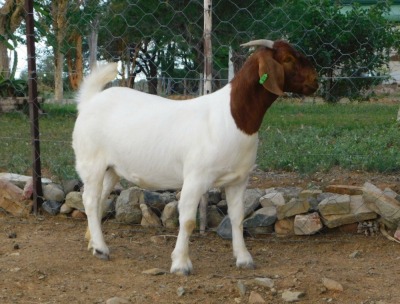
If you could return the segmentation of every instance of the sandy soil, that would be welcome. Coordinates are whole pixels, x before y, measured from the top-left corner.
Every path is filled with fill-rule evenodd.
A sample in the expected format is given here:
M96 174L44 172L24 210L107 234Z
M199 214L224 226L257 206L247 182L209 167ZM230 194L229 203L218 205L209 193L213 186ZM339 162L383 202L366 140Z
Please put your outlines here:
M14 218L0 211L0 303L102 303L115 296L127 299L132 303L249 303L249 293L256 291L263 297L266 303L284 303L281 293L287 289L304 292L301 303L362 303L367 304L400 303L400 289L397 281L400 276L400 245L390 241L381 235L369 236L347 232L342 229L326 230L312 236L278 238L274 234L245 238L257 266L255 270L238 270L235 266L230 241L220 239L214 232L208 232L204 235L194 233L190 245L194 274L187 277L168 274L153 276L141 272L153 268L169 270L171 253L175 244L177 231L143 229L139 226L122 225L110 219L104 223L105 238L111 250L111 261L104 261L94 258L87 250L83 236L86 228L86 220L42 215L25 219ZM259 172L251 177L251 186L258 187L293 185L310 186L344 182L348 184L360 184L369 180L380 186L389 185L398 190L399 182L396 176L335 172L328 175L320 174L307 178L294 174L275 174ZM321 281L325 277L343 284L343 292L326 290ZM254 282L256 277L267 277L273 279L275 292ZM238 287L238 280L246 285L246 294L241 298ZM179 297L177 291L182 286L185 294ZM355 257L349 256L358 251Z

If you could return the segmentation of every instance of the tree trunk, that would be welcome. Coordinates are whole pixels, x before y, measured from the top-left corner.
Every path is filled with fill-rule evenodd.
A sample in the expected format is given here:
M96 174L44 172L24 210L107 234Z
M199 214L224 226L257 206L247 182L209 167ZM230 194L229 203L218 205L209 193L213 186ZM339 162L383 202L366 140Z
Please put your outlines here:
M83 78L83 67L82 44L82 36L78 33L74 33L69 40L70 45L75 47L70 49L67 53L67 60L70 84L72 89L75 91L79 88ZM75 54L72 53L75 51Z
M12 49L13 46L7 45L8 39L15 41L13 38L13 34L20 25L24 16L24 8L25 0L6 0L3 5L0 9L0 36L4 37L0 42L0 75L9 79L10 75L10 66L8 54L8 49ZM4 39L4 42L1 41Z
M55 68L54 80L55 84L55 89L54 87L55 94L54 98L57 100L63 100L63 82L62 75L63 71L64 55L62 49L66 32L66 16L68 0L59 0L57 1L52 1L52 8L53 24L54 30L56 34L56 44L54 48Z
M91 26L91 30L88 38L89 54L89 66L91 70L95 67L97 66L97 56L98 40L98 36L99 18L97 17L92 21Z
M152 59L149 63L150 73L149 77L147 77L148 87L149 93L155 95L157 95L158 78L157 77L157 65L154 63L155 57L154 55Z
M55 57L55 64L54 83L55 87L54 98L55 100L60 101L63 99L63 77L62 79L63 70L64 54L60 52L56 52Z

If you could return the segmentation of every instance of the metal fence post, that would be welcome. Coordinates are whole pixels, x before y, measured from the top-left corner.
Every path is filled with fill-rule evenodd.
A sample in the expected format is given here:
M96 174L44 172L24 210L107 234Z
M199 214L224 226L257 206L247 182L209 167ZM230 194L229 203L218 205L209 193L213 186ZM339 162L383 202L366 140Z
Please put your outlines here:
M37 95L37 85L36 60L34 34L33 0L26 0L25 4L26 16L26 29L28 64L28 75L29 97L29 110L31 130L32 158L32 168L33 190L33 200L34 202L33 211L36 215L43 201L43 194L41 180L40 142L39 139L39 105Z
M212 46L211 42L212 20L212 0L204 0L204 60L204 94L208 94L212 92Z

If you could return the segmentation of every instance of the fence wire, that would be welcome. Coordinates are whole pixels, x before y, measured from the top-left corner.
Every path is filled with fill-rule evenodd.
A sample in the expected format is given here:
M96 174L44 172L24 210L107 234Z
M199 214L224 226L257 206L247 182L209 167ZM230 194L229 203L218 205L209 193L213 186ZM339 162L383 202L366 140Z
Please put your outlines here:
M309 172L344 166L351 170L377 171L391 173L399 171L400 163L396 151L400 147L395 122L398 105L398 90L397 81L400 68L398 52L400 38L398 26L400 1L362 1L292 0L270 1L261 0L243 1L222 0L211 2L212 20L211 38L212 46L212 91L217 90L226 84L240 68L250 52L239 45L253 39L286 39L310 58L319 72L321 89L312 97L287 96L281 100L292 100L292 105L281 104L272 110L264 129L270 131L260 135L261 143L258 162L262 169ZM162 1L148 0L126 1L72 1L35 1L36 72L41 114L40 119L41 153L44 175L64 179L76 177L70 139L76 112L73 99L81 81L94 65L110 61L119 61L119 74L113 85L125 86L174 99L188 99L204 94L205 65L204 2L200 0ZM29 75L25 59L26 49L24 9L10 0L2 0L0 4L1 31L0 48L0 79L1 111L25 112L27 103L27 81ZM0 171L32 174L29 150L28 120L15 112L7 114L1 113L1 145ZM320 121L329 119L330 111L319 121L299 121L293 111L316 118L321 114L319 110L312 114L310 109L322 103L344 103L355 101L379 100L387 105L368 110L365 104L358 106L350 105L334 123L328 126ZM368 121L371 128L367 133L351 133L352 126L345 119L362 124ZM282 143L291 145L286 154L282 153ZM318 144L332 149L315 149ZM339 145L343 138L352 143ZM305 140L301 142L294 138L294 134ZM385 139L381 143L373 138Z

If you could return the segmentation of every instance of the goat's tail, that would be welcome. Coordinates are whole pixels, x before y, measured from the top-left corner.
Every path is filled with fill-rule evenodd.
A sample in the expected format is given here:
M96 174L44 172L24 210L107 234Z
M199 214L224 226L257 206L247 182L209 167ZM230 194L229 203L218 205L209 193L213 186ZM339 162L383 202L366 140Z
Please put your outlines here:
M117 63L109 63L104 65L103 65L96 68L85 78L81 85L78 93L77 98L78 107L80 107L86 102L90 100L93 96L102 91L102 90L107 83L111 81L116 77L117 73Z

